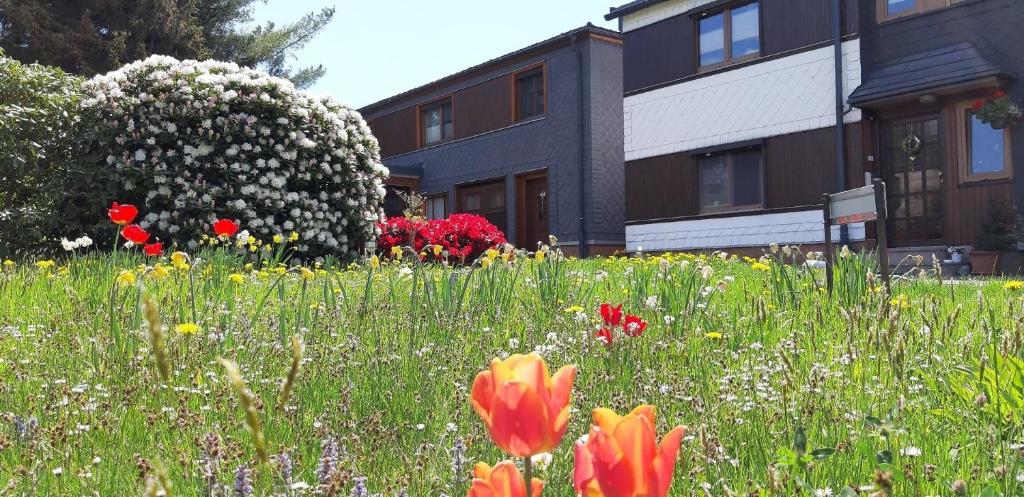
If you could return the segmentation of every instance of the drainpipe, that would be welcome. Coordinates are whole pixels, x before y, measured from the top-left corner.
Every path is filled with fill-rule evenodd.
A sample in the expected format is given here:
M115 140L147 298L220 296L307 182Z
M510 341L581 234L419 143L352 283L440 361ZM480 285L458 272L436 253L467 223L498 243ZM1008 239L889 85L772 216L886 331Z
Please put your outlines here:
M584 138L585 126L585 117L584 94L585 88L584 79L584 62L583 53L576 44L578 34L570 38L570 46L576 54L578 63L579 117L579 162L578 207L579 211L578 226L579 241L578 249L580 258L588 257L588 253L585 208L585 185L586 143Z
M833 0L834 55L835 75L835 146L836 180L835 188L837 192L847 190L846 173L844 119L845 103L843 93L843 80L844 72L842 47L843 11L843 0ZM840 225L840 243L846 246L849 242L849 234L848 225Z

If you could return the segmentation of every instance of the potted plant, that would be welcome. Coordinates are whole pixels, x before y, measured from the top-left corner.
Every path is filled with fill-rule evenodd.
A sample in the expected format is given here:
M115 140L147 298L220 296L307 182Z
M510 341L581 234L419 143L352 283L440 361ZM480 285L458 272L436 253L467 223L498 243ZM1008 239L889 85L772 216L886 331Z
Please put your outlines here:
M1024 114L1020 106L1013 102L1007 94L999 89L993 96L987 99L979 100L975 101L973 106L979 120L995 129L1003 129L1020 121Z
M1016 249L1017 225L1017 217L1011 204L1004 200L993 200L988 205L985 219L982 223L980 232L977 238L976 249L970 252L970 261L973 274L988 275L993 274L998 268L1000 254Z
M965 247L961 246L952 246L947 248L947 252L951 258L947 261L954 264L959 264L963 262L963 256L965 252Z

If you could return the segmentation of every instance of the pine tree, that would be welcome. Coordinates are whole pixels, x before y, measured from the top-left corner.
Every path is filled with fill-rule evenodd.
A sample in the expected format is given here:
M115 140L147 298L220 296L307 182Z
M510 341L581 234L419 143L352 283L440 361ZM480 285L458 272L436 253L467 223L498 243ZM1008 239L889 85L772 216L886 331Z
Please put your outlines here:
M322 66L295 69L287 66L294 52L306 44L333 19L334 9L328 8L306 15L296 22L277 27L273 22L252 28L254 0L0 0L0 47L15 60L57 66L69 72L88 76L113 70L128 62L154 54L170 55L179 58L212 58L234 62L249 67L260 67L274 75L292 79L300 88L310 85L325 72Z

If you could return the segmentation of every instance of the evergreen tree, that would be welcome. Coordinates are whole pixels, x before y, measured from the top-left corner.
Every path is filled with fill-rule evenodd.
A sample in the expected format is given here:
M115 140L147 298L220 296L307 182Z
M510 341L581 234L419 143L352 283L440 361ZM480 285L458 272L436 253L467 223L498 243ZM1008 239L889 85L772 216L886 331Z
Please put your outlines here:
M287 65L294 53L309 41L333 19L334 8L327 8L304 16L296 22L280 26L270 23L252 27L254 4L260 0L0 0L0 46L10 57L27 63L33 62L60 67L66 71L87 76L110 71L128 62L156 54L169 55L178 58L211 58L234 62L249 67L259 67L274 75L289 78L302 88L310 85L324 73L323 66L293 69Z

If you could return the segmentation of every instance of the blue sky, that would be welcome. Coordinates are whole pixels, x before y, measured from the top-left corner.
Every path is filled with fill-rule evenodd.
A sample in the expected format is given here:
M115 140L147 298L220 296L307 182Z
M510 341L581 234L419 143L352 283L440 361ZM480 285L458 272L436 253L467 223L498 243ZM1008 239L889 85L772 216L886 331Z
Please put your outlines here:
M337 9L334 21L315 39L302 50L293 64L301 66L323 64L328 72L311 90L316 94L327 93L352 106L359 107L429 82L482 62L591 22L615 30L618 23L604 21L603 16L610 8L628 0L270 0L266 5L258 3L254 13L259 22L270 20L280 24L297 20L305 13L333 5Z

